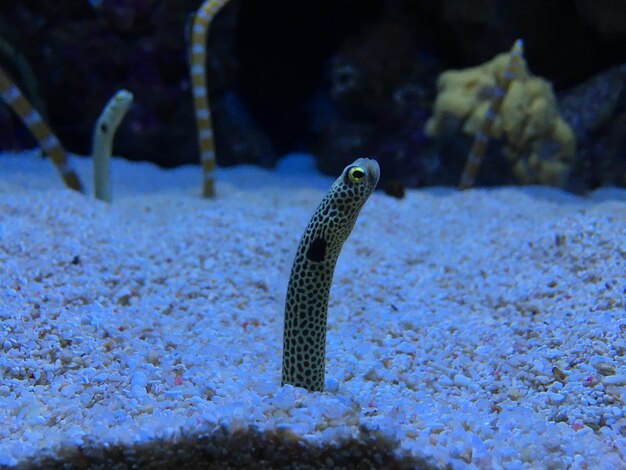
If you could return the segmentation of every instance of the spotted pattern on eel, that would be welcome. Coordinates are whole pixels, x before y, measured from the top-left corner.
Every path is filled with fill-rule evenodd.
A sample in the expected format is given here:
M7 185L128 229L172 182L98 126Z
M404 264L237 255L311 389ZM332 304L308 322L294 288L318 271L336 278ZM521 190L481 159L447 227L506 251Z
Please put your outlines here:
M343 244L351 232L361 209L377 184L380 174L379 164L373 159L360 158L344 169L341 175L333 184L313 215L299 244L291 272L287 292L284 319L282 383L305 388L310 391L322 391L324 386L327 313L330 287L337 259Z
M43 152L48 155L60 174L66 186L73 190L82 191L83 187L75 171L70 167L66 151L52 131L45 122L42 117L34 108L4 70L0 67L0 98L13 110L35 138Z

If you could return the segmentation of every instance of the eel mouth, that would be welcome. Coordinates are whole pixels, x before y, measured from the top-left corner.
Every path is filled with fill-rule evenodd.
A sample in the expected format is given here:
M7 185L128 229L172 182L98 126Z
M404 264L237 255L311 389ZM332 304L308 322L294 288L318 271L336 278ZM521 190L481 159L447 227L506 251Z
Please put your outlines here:
M379 180L380 176L380 168L378 163L376 160L369 158L358 158L354 163L354 165L360 166L365 169L369 181L373 189L377 184Z

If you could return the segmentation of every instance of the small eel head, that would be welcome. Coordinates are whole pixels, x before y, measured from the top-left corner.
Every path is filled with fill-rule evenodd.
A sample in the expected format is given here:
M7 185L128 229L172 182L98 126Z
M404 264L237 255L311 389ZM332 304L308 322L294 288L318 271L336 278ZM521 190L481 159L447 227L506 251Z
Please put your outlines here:
M377 185L380 175L380 169L376 160L368 158L359 158L350 165L345 168L342 175L343 189L354 195L364 203Z

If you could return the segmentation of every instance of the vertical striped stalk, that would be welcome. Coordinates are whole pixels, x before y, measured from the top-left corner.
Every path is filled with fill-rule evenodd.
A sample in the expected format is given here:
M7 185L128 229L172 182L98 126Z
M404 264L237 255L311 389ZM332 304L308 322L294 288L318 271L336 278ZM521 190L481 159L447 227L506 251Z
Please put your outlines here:
M203 186L202 195L207 198L215 196L214 173L216 165L214 138L212 120L209 105L206 66L206 46L210 24L217 13L229 0L206 0L197 11L194 18L191 39L191 47L190 70L195 109L200 156L203 176Z
M468 156L466 163L459 185L459 189L463 190L471 187L474 183L480 166L485 156L489 137L491 136L494 122L500 112L504 98L513 80L519 76L520 72L525 67L523 55L523 43L521 39L515 41L510 54L510 58L502 78L501 83L497 83L494 92L494 96L486 112L482 125L478 130L475 135L474 141Z
M39 146L45 154L49 156L52 162L59 172L66 186L72 189L79 191L83 190L82 185L77 175L71 168L68 161L67 154L64 148L40 115L23 95L19 88L15 85L3 69L0 68L0 96L5 103L11 107L38 142Z

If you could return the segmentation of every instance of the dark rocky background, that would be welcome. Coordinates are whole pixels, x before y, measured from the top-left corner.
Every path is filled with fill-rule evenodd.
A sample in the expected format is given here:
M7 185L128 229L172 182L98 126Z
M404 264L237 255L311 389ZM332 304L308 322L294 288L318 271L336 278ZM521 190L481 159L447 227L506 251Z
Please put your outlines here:
M359 155L374 155L381 163L385 189L399 195L404 187L457 183L472 140L459 132L453 138L433 140L425 137L422 126L431 113L437 75L443 70L475 66L509 49L516 38L524 38L526 59L531 72L552 81L564 115L576 133L578 148L567 189L582 191L609 184L626 185L626 2L615 0L445 0L434 2L423 0L265 0L233 0L219 13L210 30L208 63L211 105L215 118L218 164L229 165L247 162L271 167L279 156L296 149L315 153L320 169L333 175ZM113 153L134 160L149 160L165 167L198 162L187 62L187 27L191 13L202 3L198 0L69 0L1 0L0 5L0 65L9 71L70 151L85 155L90 153L92 126L107 100L119 88L130 89L136 100L118 132ZM33 147L35 143L6 106L0 106L0 150ZM514 183L497 142L492 143L477 183L486 185Z

